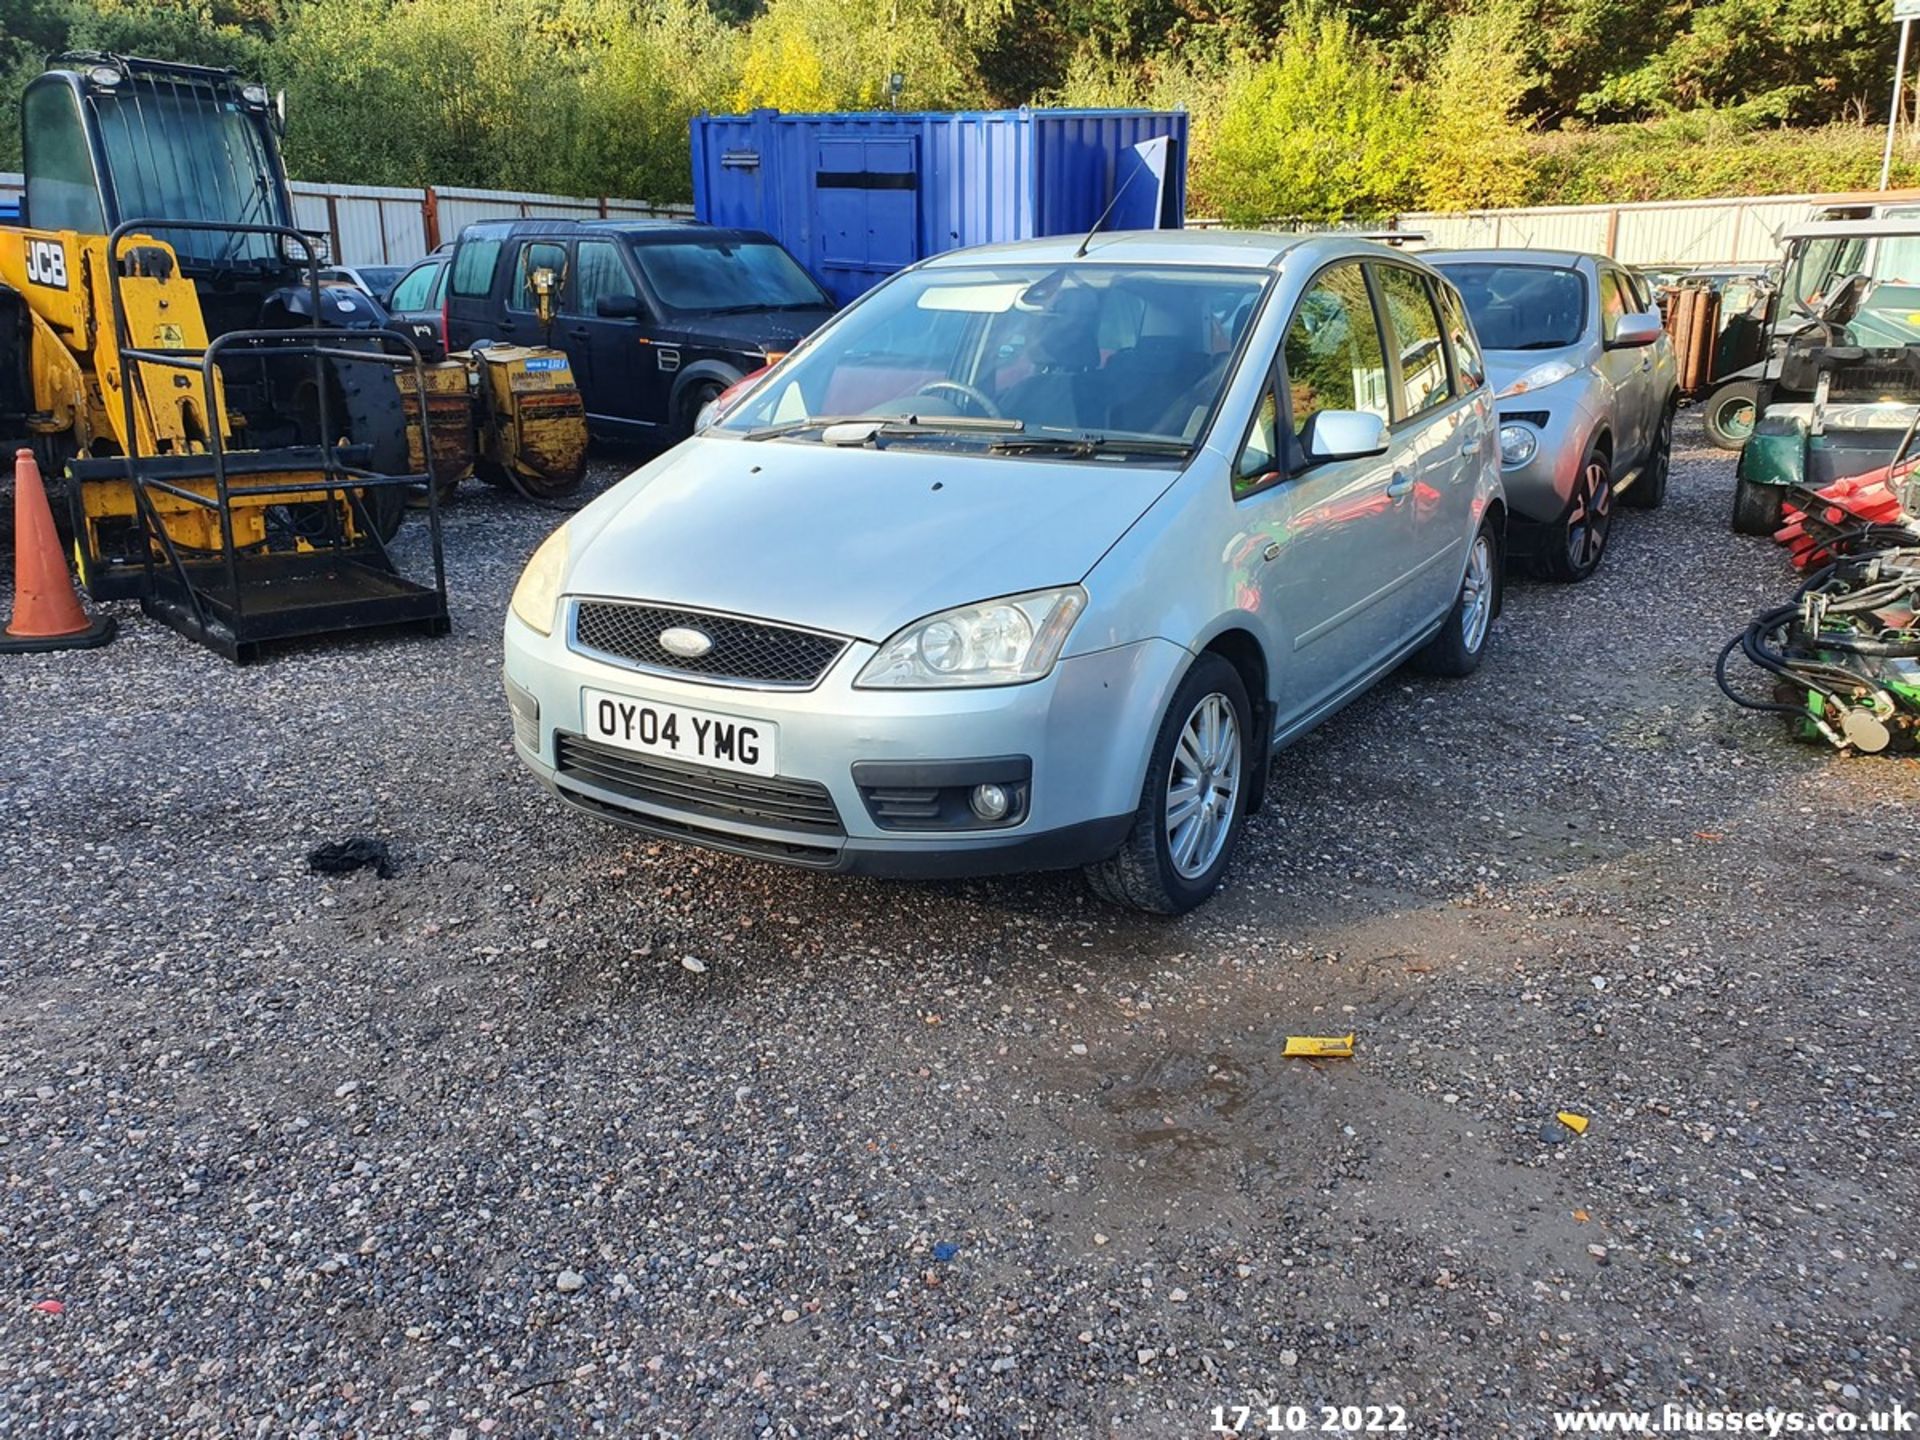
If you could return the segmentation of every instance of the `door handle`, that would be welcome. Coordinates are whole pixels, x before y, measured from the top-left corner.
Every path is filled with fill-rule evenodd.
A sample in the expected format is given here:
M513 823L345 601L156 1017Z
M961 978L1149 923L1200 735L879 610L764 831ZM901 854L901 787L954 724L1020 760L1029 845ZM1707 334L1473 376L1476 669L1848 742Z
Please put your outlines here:
M587 340L591 338L591 332L583 327L577 327L569 330L568 333L571 338L582 340Z
M1477 454L1480 444L1480 436L1476 434L1470 434L1463 439L1458 450L1458 456L1462 459L1471 459Z
M1652 363L1652 358L1650 354L1643 354L1640 366L1641 371L1647 371L1651 369Z
M1397 470L1394 474L1392 481L1387 488L1386 493L1389 497L1398 498L1405 496L1413 489L1415 481L1412 473L1404 470Z

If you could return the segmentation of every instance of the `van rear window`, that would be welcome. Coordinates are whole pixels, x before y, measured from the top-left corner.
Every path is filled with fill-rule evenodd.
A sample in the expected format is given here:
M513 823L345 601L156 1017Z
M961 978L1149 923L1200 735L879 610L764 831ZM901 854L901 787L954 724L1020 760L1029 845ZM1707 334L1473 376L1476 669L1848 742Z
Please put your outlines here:
M490 294L496 263L503 242L499 238L482 238L462 242L457 248L450 285L452 294L467 297L483 297Z

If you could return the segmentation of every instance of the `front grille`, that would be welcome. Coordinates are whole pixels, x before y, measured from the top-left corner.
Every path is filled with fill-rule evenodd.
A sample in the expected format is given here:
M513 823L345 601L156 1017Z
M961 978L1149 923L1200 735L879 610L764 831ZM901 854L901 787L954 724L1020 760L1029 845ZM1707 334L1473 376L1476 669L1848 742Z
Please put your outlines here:
M572 776L604 790L670 810L683 817L749 823L806 836L841 837L845 831L828 790L815 782L754 776L663 762L563 733L556 733L556 769L561 776Z
M635 603L586 600L576 606L573 647L640 668L721 683L802 689L815 685L849 644L844 638L751 619ZM660 633L675 626L695 629L711 638L713 648L697 658L683 658L660 645Z

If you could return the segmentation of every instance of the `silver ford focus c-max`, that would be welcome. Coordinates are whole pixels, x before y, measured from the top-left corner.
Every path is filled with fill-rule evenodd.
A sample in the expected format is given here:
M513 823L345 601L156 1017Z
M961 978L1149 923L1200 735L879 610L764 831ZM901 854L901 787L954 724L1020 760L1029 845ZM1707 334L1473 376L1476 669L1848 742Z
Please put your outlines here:
M611 488L540 545L515 590L505 631L505 673L518 755L570 806L654 835L825 871L934 877L1078 866L1108 899L1164 914L1189 910L1216 889L1261 792L1270 755L1409 658L1443 676L1475 669L1500 605L1504 517L1493 404L1461 297L1433 269L1385 247L1341 238L1175 231L1048 239L947 254L892 277L709 417L701 432Z

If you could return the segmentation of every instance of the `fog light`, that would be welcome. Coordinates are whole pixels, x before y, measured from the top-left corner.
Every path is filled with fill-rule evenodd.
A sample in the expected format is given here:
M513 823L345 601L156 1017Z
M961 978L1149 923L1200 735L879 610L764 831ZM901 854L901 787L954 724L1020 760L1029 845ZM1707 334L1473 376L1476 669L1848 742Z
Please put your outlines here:
M1536 432L1529 426L1521 424L1509 424L1499 427L1499 446L1503 468L1513 468L1522 466L1529 462L1537 452L1538 440Z
M997 821L1003 819L1009 812L1011 801L1007 790L998 784L986 783L975 786L970 795L970 807L975 815L983 821Z

